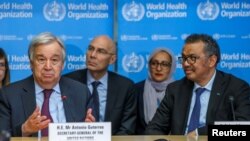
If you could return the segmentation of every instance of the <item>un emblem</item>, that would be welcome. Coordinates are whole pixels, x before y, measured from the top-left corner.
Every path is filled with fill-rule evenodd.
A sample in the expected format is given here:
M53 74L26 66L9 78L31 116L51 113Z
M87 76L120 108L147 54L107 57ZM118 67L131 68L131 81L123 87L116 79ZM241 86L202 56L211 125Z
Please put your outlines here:
M144 62L143 56L141 55L135 55L137 54L133 52L129 55L125 55L122 60L122 65L123 69L127 72L140 72L143 68L145 63Z
M208 1L206 2L202 2L198 5L197 10L198 17L202 20L214 20L218 17L219 13L219 8L218 4L214 2L215 3L212 3Z
M63 20L66 14L66 8L64 4L62 3L57 3L56 1L52 1L54 2L46 3L43 8L43 12L45 19L47 19L49 21L59 21Z
M144 6L140 3L135 3L133 0L131 3L127 3L123 5L122 9L122 13L123 17L126 21L140 21L143 17L145 13L145 10Z

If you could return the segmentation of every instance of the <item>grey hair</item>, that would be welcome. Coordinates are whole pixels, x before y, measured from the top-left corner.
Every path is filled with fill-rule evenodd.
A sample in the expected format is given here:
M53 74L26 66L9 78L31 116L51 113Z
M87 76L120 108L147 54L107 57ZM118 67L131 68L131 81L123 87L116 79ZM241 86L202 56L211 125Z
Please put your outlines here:
M29 46L28 54L29 56L30 61L33 61L34 59L34 52L35 48L41 45L48 44L55 42L57 42L60 46L62 49L63 61L65 61L66 55L66 53L64 45L61 39L52 34L53 33L48 32L45 32L41 33L33 38Z

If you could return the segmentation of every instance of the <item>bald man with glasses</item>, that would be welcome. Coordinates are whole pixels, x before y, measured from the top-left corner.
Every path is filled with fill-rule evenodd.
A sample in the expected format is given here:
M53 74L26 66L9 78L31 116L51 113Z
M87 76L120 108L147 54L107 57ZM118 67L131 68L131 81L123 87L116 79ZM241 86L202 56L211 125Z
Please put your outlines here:
M87 48L86 59L86 69L78 70L65 75L67 77L71 78L80 82L87 85L92 94L89 97L88 111L87 116L86 122L112 122L112 135L130 135L135 133L136 111L136 98L135 91L133 87L133 81L125 77L113 72L109 71L108 70L109 65L114 64L116 60L116 46L110 37L105 35L101 35L96 37L92 40Z

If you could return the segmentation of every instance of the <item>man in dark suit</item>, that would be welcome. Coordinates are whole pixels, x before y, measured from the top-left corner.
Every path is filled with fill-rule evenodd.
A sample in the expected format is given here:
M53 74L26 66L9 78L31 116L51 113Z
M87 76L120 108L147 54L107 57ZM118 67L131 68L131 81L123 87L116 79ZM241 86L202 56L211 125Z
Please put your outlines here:
M91 83L96 81L100 82L97 88L99 99L99 107L98 117L93 116L92 109L88 109L86 121L93 122L91 121L96 121L97 117L100 121L110 121L112 124L112 135L123 135L134 134L135 130L136 112L136 103L135 92L133 88L133 82L129 79L113 72L108 71L109 64L113 64L116 59L116 47L113 41L107 36L102 35L93 39L88 47L86 57L86 63L87 69L80 70L64 75L81 82L87 85L92 93L93 89Z
M240 121L250 121L250 89L248 83L230 74L217 70L216 67L220 59L220 50L218 44L211 36L204 34L193 34L187 37L182 53L182 57L178 58L183 67L186 76L180 80L169 84L166 90L166 95L163 100L154 117L146 129L146 134L163 134L186 135L190 137L194 137L198 135L207 135L207 125L212 124L216 121L231 121L235 120ZM204 92L199 92L200 98L196 102L196 97L199 97L196 89L201 87ZM193 113L193 109L198 110ZM232 104L234 105L233 109L231 108ZM192 118L197 116L199 118Z
M45 32L40 34L32 39L29 48L29 58L33 75L29 77L2 88L0 95L0 130L6 130L10 132L12 136L47 136L47 129L50 122L58 123L71 122L83 122L86 116L86 109L88 94L88 90L87 86L68 78L61 77L61 72L64 66L65 54L65 49L62 41L50 33Z

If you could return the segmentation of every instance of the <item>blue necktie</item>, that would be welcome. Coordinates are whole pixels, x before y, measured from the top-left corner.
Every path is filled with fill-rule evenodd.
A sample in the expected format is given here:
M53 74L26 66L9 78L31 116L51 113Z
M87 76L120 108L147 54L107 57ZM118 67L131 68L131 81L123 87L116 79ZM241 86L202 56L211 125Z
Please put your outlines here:
M201 107L200 98L201 94L207 89L205 88L197 88L196 91L196 96L195 105L194 105L190 120L188 128L188 133L196 129L197 128L199 128L199 124L200 112Z
M51 120L52 123L53 121L53 120L50 114L49 107L49 99L53 91L53 89L46 89L43 91L44 95L44 100L41 111L41 114L47 116L47 118ZM42 136L48 136L48 128L45 128L41 130Z
M94 118L95 116L96 121L99 121L99 110L100 112L99 108L99 104L100 106L99 101L99 97L97 89L98 85L101 84L99 81L95 81L91 83L93 88L93 91L88 101L88 105L87 108L92 108L93 114Z

